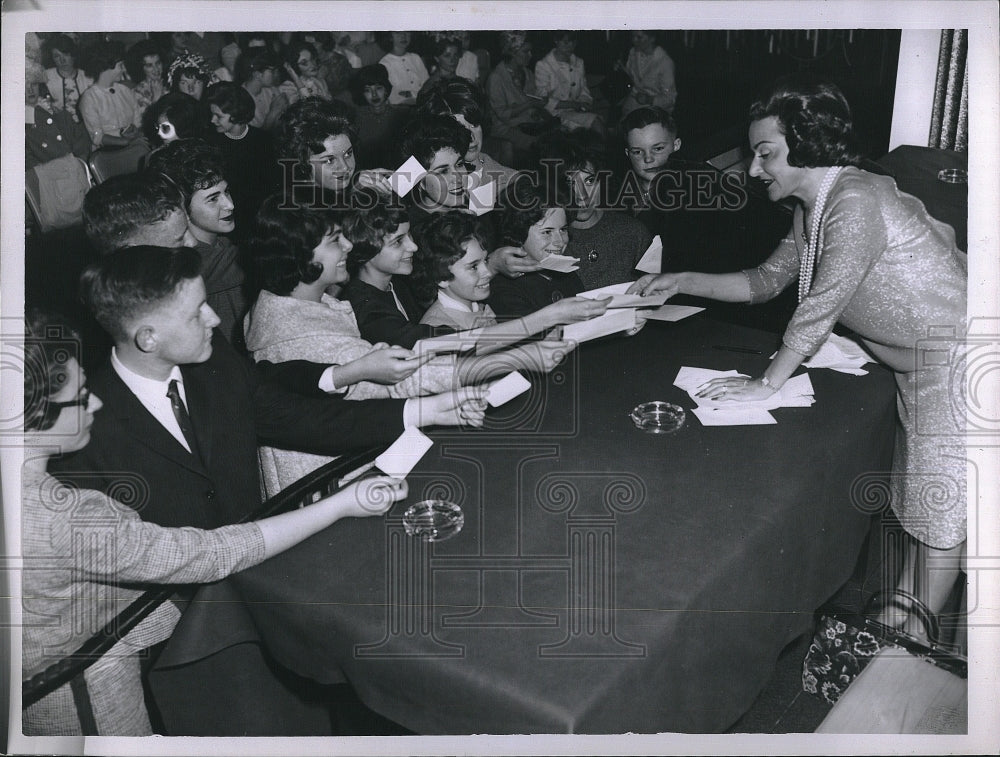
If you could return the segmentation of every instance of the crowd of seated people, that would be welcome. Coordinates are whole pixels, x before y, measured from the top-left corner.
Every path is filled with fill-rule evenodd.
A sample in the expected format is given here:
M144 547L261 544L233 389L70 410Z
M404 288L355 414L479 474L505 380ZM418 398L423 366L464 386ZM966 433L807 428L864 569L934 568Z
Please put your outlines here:
M88 506L113 509L115 475L134 472L156 489L128 533L154 550L173 537L185 555L168 572L125 571L123 579L154 583L208 581L276 553L266 527L233 526L261 502L321 465L349 451L392 442L406 427L433 425L483 425L486 381L514 368L545 375L575 346L561 339L557 327L600 316L609 301L578 296L587 290L640 279L636 266L657 234L663 246L662 272L698 270L697 252L729 243L734 231L724 183L692 192L691 165L680 162L672 63L651 32L635 32L626 69L636 84L627 103L608 103L589 81L572 32L496 32L496 58L470 46L469 33L396 31L378 34L347 32L152 35L132 42L54 34L43 41L51 67L29 70L26 167L143 142L150 148L138 170L106 179L86 192L81 222L92 249L82 283L83 300L108 339L101 367L86 377L73 363L64 380L39 389L62 407L94 421L88 436L72 448L54 449L32 480L36 486L70 485L97 492ZM49 709L73 705L62 689L24 721L39 733L74 733L74 717L47 720ZM469 330L475 349L458 357L422 352L422 339ZM141 713L124 721L109 715L103 733L125 735L150 729ZM356 490L329 507L325 523L361 513ZM227 544L232 558L208 570L198 564L201 550ZM579 270L561 274L543 264L551 254L575 257ZM30 429L40 444L51 445L53 418L38 418ZM116 686L95 672L93 685L106 699ZM155 638L135 639L136 649L169 636L169 621ZM399 498L401 484L383 481L384 497ZM205 530L177 540L168 531L185 527ZM70 302L27 303L71 311ZM119 674L136 683L134 665Z

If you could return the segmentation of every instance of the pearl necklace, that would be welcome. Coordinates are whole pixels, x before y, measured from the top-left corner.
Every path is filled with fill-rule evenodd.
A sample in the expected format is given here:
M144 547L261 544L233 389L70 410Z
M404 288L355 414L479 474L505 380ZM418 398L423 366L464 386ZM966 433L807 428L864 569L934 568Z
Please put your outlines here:
M814 268L822 245L821 234L821 228L822 216L829 191L843 167L839 166L831 166L827 171L820 185L812 212L810 228L811 234L806 240L806 249L801 262L798 291L798 300L800 304L811 288ZM805 238L805 227L802 234Z

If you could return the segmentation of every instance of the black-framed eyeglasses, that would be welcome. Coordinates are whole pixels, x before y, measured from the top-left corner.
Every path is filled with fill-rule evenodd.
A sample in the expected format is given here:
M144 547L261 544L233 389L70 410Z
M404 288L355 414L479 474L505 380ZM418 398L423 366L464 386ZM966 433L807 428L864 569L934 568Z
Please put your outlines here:
M44 413L38 425L39 430L44 430L52 427L55 423L64 408L75 407L87 407L90 401L91 393L89 389L84 387L78 396L72 400L58 402L49 400L46 404Z

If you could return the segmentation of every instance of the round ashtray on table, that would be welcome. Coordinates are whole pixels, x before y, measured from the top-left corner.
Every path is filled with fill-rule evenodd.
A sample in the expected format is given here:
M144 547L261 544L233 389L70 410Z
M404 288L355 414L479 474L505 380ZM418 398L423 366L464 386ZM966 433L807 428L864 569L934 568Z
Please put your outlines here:
M426 541L442 541L450 538L460 532L464 524L464 515L459 505L440 499L429 499L414 504L407 508L403 515L403 525L407 535L416 536Z
M945 183L954 184L966 184L968 181L968 173L966 169L952 168L940 170L937 175L938 180Z
M647 433L656 434L668 434L676 432L684 425L686 418L686 413L683 408L675 404L662 401L651 401L640 404L633 409L629 416L638 429Z

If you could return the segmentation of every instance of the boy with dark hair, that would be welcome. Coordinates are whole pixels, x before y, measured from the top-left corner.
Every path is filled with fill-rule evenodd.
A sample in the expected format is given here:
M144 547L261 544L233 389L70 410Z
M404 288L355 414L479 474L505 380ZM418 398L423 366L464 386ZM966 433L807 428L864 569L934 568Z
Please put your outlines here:
M194 246L196 241L189 231L183 196L173 182L159 174L129 174L112 177L91 189L85 196L83 210L83 222L86 235L97 252L104 255L122 247L156 243L161 246Z
M195 246L202 259L202 271L209 303L221 320L220 329L234 346L243 349L242 320L247 308L244 290L244 273L239 261L239 250L227 237L235 228L235 204L230 193L221 154L218 149L200 140L179 140L169 144L151 156L147 170L161 174L174 183L183 195L190 233L195 240Z

